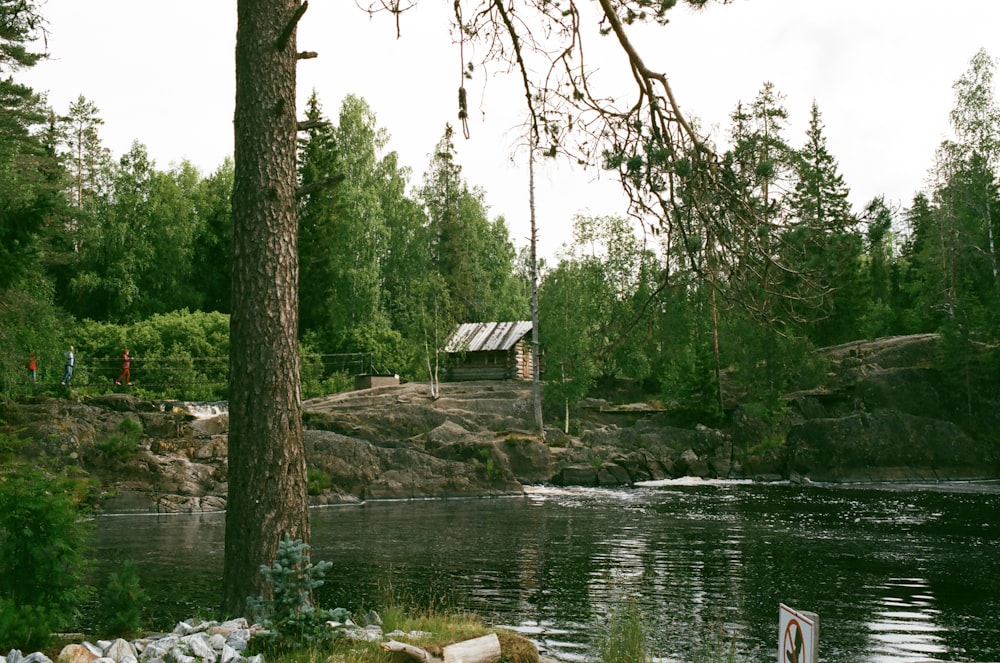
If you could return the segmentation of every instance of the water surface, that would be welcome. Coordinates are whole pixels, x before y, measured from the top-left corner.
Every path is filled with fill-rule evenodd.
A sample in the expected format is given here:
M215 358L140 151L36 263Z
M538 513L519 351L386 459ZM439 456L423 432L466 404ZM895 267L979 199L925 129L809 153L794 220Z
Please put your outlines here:
M652 654L667 661L690 660L704 646L735 645L743 660L776 661L779 602L820 615L820 659L848 663L943 660L1000 661L1000 632L994 623L1000 612L1000 484L871 485L847 487L684 481L619 490L535 488L524 498L376 502L312 510L314 557L334 564L320 598L324 606L363 610L384 605L388 593L412 603L473 611L492 624L514 627L534 639L543 653L574 662L593 655L593 645L614 607L636 600L649 629ZM98 518L101 555L105 561L135 559L156 609L176 619L212 613L221 584L224 514L185 516L110 516Z

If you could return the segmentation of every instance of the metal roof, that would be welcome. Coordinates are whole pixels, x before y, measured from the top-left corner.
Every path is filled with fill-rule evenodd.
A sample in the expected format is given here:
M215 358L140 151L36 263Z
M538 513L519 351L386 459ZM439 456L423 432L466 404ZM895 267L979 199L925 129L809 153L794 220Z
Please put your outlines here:
M498 322L466 323L459 325L456 331L452 333L445 345L445 352L451 353L502 350L508 350L532 330L532 321L516 321L514 322Z

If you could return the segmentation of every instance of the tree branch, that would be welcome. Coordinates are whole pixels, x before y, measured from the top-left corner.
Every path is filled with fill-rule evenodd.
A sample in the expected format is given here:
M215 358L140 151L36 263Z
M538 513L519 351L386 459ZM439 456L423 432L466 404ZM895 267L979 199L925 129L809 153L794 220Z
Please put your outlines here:
M281 51L285 49L300 19L308 8L308 0L303 0L302 4L297 7L291 18L279 36L275 46L276 50Z
M337 185L345 179L345 175L339 174L337 175L327 176L311 183L299 186L296 190L296 197L300 199L331 187Z
M331 122L323 119L313 119L311 120L302 120L297 123L297 131L304 131L331 126Z

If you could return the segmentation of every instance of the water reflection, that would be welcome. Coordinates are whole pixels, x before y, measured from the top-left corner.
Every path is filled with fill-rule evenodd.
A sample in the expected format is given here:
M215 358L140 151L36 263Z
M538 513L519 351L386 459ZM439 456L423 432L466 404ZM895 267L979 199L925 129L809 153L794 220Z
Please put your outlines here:
M927 580L923 578L893 578L873 590L881 594L874 607L872 621L867 624L871 634L870 660L874 662L889 661L924 661L930 658L941 660L950 653L941 636L946 629L936 622L941 612L934 607L934 597Z
M699 648L735 646L743 660L776 660L778 603L820 614L822 660L849 663L930 660L1000 661L1000 637L991 620L1000 610L1000 489L954 490L701 483L650 486L632 490L540 489L525 498L371 503L313 511L313 558L331 561L330 584L321 589L322 605L356 610L382 606L390 594L407 602L472 611L494 624L516 628L534 639L545 654L570 662L587 659L616 602L636 599L651 634L651 652L663 661L691 661ZM195 604L214 608L220 583L224 516L99 518L103 555L108 559L135 558L153 600L170 602L179 619L206 612L192 609Z

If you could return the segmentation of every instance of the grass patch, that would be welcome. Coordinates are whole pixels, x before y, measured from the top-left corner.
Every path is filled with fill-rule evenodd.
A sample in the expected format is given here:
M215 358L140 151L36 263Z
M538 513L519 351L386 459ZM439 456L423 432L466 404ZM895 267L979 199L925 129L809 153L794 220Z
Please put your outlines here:
M506 630L490 628L474 616L464 614L427 612L407 613L397 607L388 607L382 613L384 635L400 642L405 642L425 650L440 658L445 646L495 632L500 642L501 650L501 663L538 663L538 653L533 643L518 634ZM365 642L341 638L323 646L286 652L267 661L275 663L414 663L414 659L404 654L385 651L379 642Z

